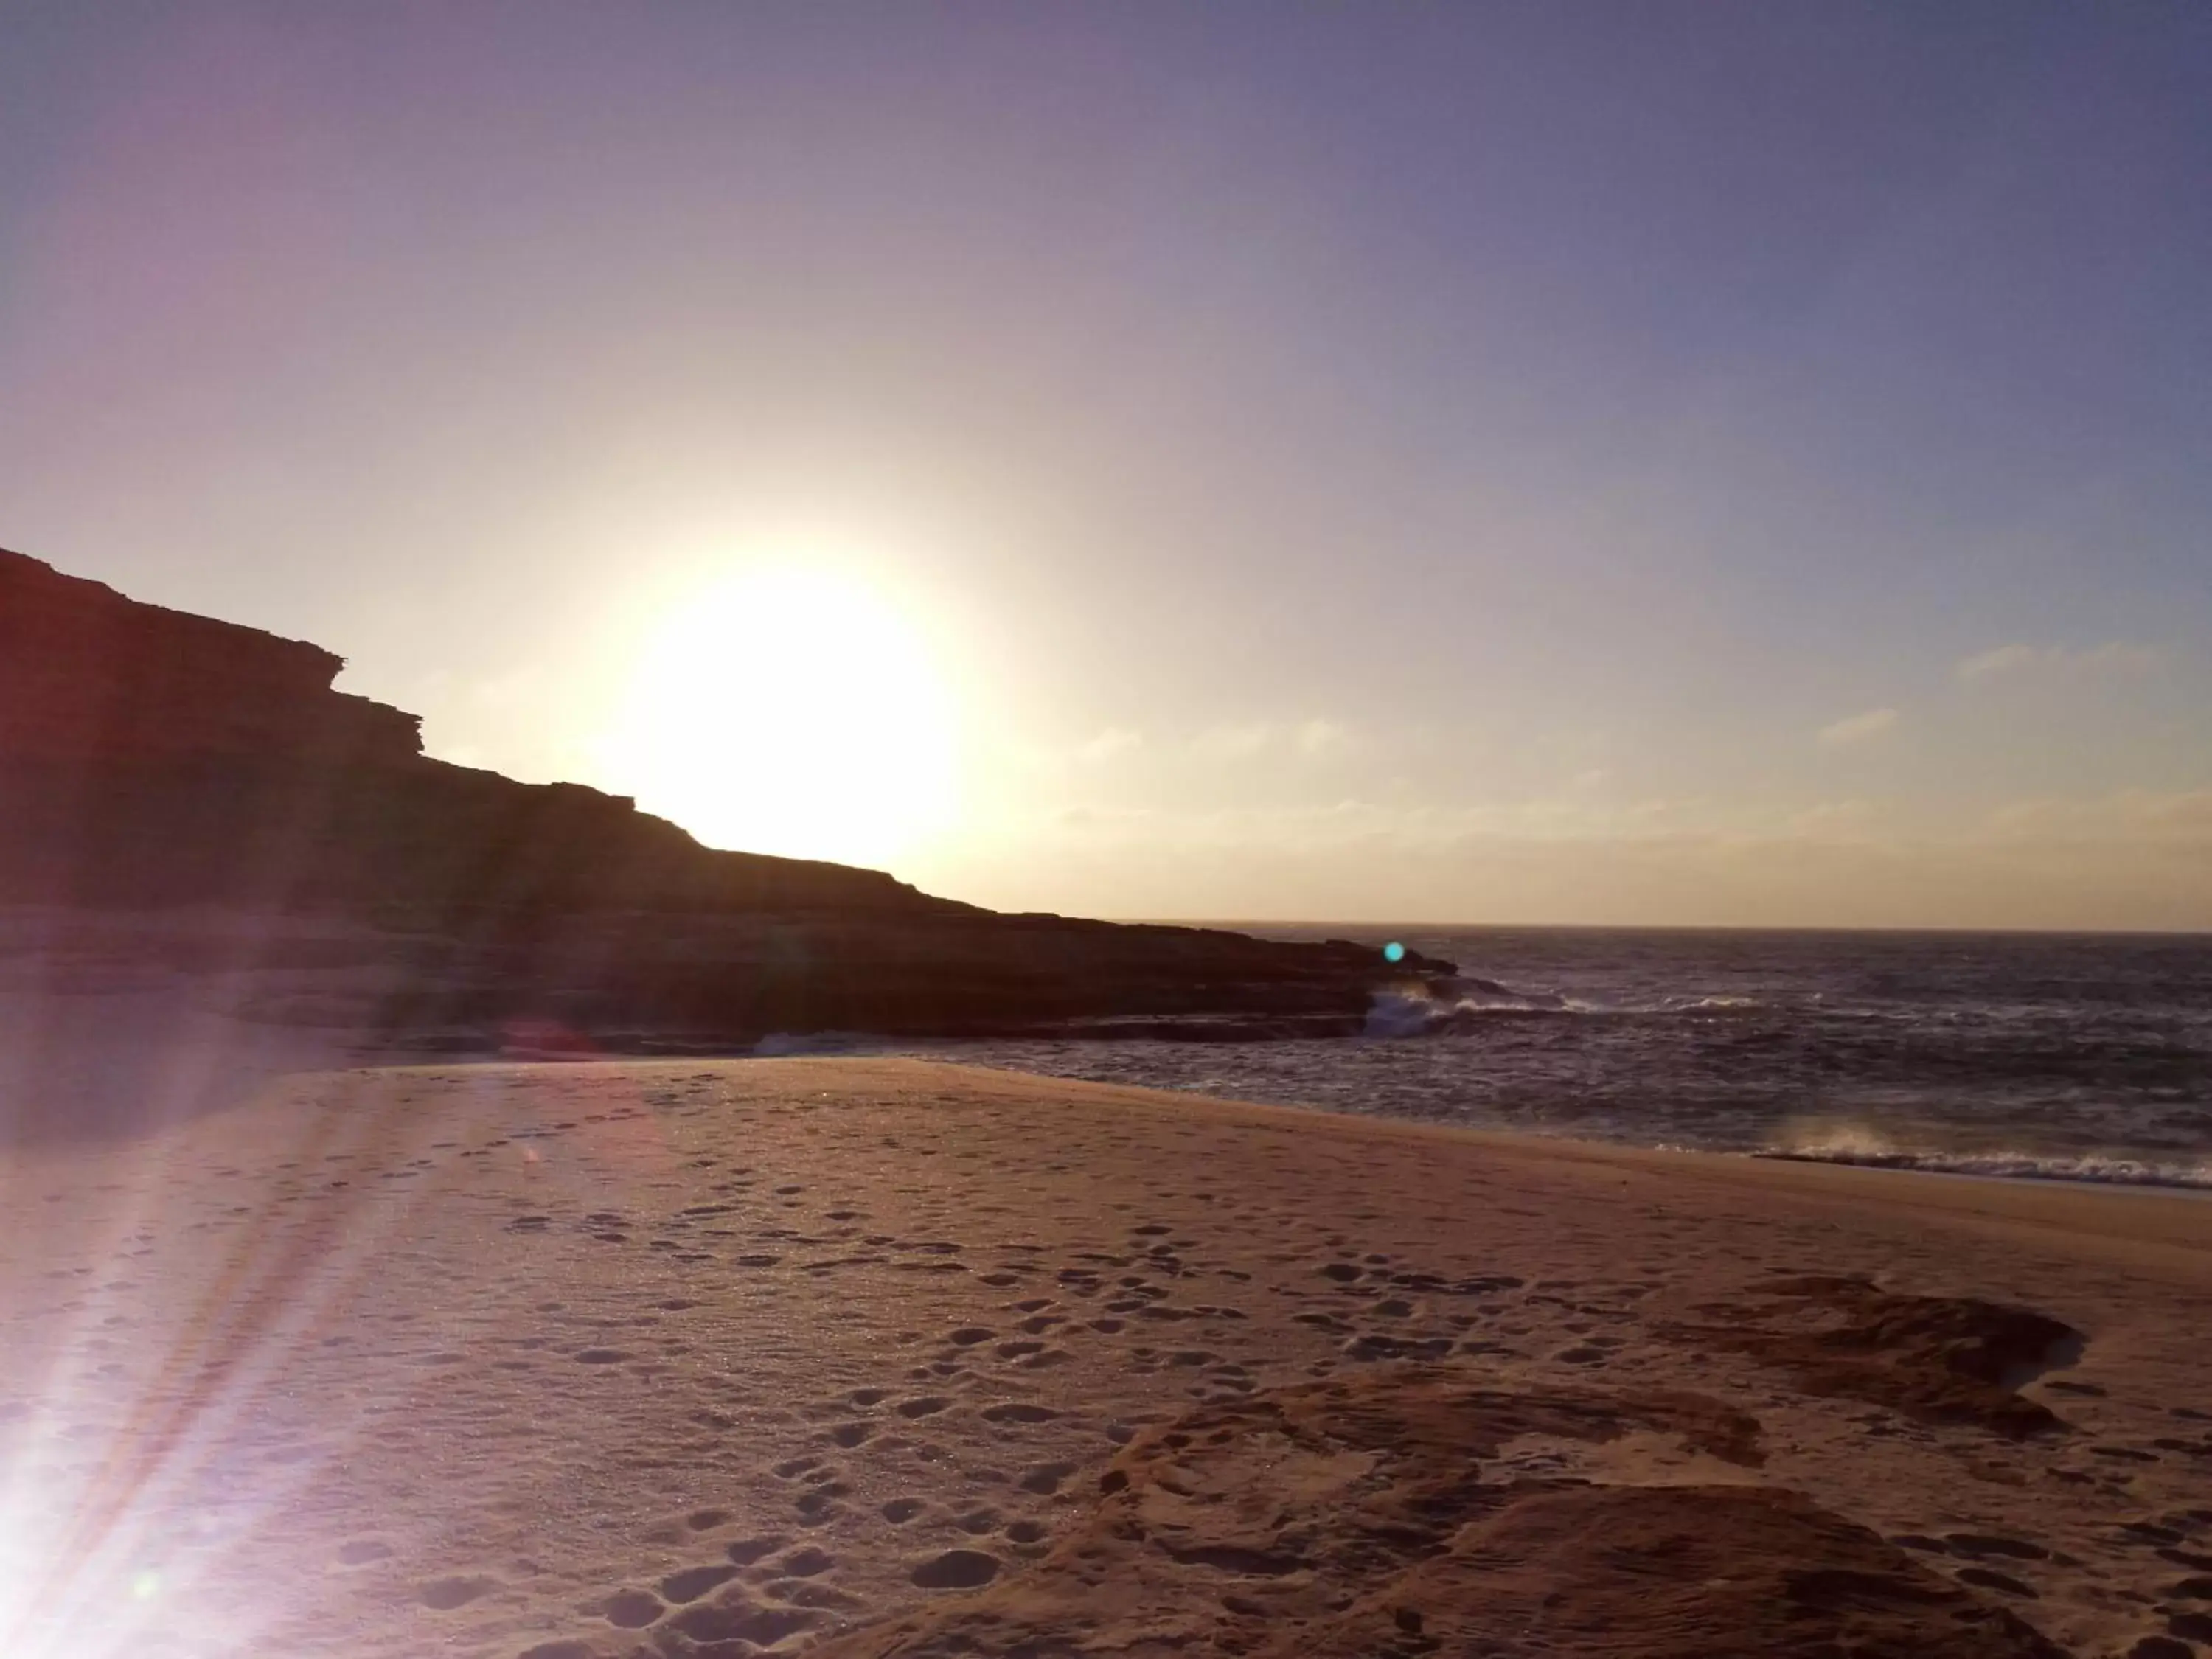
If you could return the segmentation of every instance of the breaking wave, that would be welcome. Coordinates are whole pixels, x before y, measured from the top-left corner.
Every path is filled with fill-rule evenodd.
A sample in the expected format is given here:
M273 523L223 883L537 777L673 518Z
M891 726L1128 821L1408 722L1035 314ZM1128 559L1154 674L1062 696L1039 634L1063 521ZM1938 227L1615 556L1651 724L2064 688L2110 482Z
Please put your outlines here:
M1412 985L1375 994L1363 1030L1367 1037L1388 1039L1437 1036L1472 1030L1486 1019L1500 1016L1635 1017L1674 1014L1743 1012L1765 1006L1757 999L1731 995L1662 997L1647 1001L1607 1002L1571 998L1552 993L1518 989L1494 981L1466 976L1450 982L1441 994Z
M1913 1150L1893 1146L1879 1136L1862 1132L1811 1144L1773 1146L1754 1151L1750 1156L1768 1159L1997 1178L2212 1191L2212 1162L2164 1161L2093 1152L2068 1153L2001 1149L1967 1152Z
M1351 1112L1606 1142L2024 1181L2077 1182L2106 1192L2186 1194L2212 1202L2212 938L1408 928L1361 942L1397 939L1424 958L1466 963L1465 974L1430 978L1402 970L1347 1019L1340 1010L1227 1021L1157 1018L1108 1021L1048 1038L980 1041L934 1052L1027 1070Z

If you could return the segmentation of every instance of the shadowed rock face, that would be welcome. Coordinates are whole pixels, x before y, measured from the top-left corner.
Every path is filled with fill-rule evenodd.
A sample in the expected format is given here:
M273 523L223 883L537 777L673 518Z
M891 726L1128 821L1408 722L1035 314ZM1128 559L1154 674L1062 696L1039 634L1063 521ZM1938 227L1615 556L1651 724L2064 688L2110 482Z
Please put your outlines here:
M1216 930L1119 927L1039 915L1005 916L927 896L878 871L708 849L629 800L572 784L532 786L423 757L415 716L331 689L343 659L319 647L140 603L21 556L0 554L0 902L83 915L208 906L248 916L324 916L356 929L329 945L373 973L313 1018L395 1036L440 1030L464 1047L496 1042L519 1026L564 1032L599 1047L720 1047L781 1031L845 1030L943 1035L1033 1030L1099 1019L1182 1022L1180 1035L1337 1034L1357 1030L1377 983L1449 971L1416 957L1389 971L1366 948L1269 943ZM232 926L212 945L170 921L131 936L110 922L101 946L111 958L180 954L234 971L271 965L246 948L255 930ZM301 1023L303 1003L281 988L246 986L237 1008L252 1018Z
M1405 1367L1206 1407L1133 1443L1104 1474L1096 1513L1036 1568L974 1595L858 1632L814 1650L826 1659L1056 1654L1309 1656L1473 1654L1630 1659L1834 1659L1840 1655L1929 1656L1935 1659L2064 1659L2030 1626L1921 1566L1876 1534L1823 1510L1796 1492L1755 1485L1757 1424L1717 1401L1687 1394L1500 1391L1443 1367ZM1661 1437L1705 1457L1730 1480L1674 1485L1520 1477L1492 1463L1516 1443L1603 1444Z
M397 709L330 690L343 659L312 644L276 638L252 629L129 600L104 585L61 574L43 563L0 549L0 758L15 765L42 761L86 771L191 757L227 756L392 764L411 761L419 752L418 720Z
M19 555L0 551L0 782L9 808L0 824L0 900L119 907L216 902L253 908L332 909L431 921L487 912L556 913L626 908L913 910L945 907L882 873L811 861L713 852L625 799L574 785L532 786L422 757L416 716L331 689L343 659L318 647L137 602Z

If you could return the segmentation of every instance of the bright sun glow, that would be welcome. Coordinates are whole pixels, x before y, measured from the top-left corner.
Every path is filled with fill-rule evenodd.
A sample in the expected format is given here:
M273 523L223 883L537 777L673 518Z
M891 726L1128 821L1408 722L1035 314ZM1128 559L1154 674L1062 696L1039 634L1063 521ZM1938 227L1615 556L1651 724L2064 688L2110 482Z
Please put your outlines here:
M647 810L672 818L710 846L883 866L950 821L957 787L953 702L921 633L880 593L858 580L810 567L749 572L693 595L648 637L605 744L605 770Z

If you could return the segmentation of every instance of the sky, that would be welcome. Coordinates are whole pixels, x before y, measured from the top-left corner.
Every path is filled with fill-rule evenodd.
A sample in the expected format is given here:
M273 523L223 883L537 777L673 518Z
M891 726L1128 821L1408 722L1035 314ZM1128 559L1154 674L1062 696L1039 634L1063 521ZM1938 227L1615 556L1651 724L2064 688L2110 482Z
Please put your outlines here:
M2212 9L2197 3L1354 3L219 4L17 0L0 9L0 544L146 599L317 641L349 658L340 686L417 711L437 757L630 793L716 844L864 862L974 902L1118 916L1688 925L2212 927Z

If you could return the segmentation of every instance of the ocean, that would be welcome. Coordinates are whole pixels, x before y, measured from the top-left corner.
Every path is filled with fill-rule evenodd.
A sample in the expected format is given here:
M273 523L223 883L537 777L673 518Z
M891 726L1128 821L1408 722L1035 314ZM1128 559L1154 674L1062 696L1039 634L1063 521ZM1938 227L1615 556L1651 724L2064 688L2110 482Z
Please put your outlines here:
M2212 936L1244 926L1242 930L1285 939L1351 938L1381 947L1391 941L1457 963L1462 977L1450 996L1378 996L1362 1038L1243 1042L1043 1040L899 1044L896 1051L1053 1074L1350 1112L1596 1140L1981 1175L2212 1189Z

